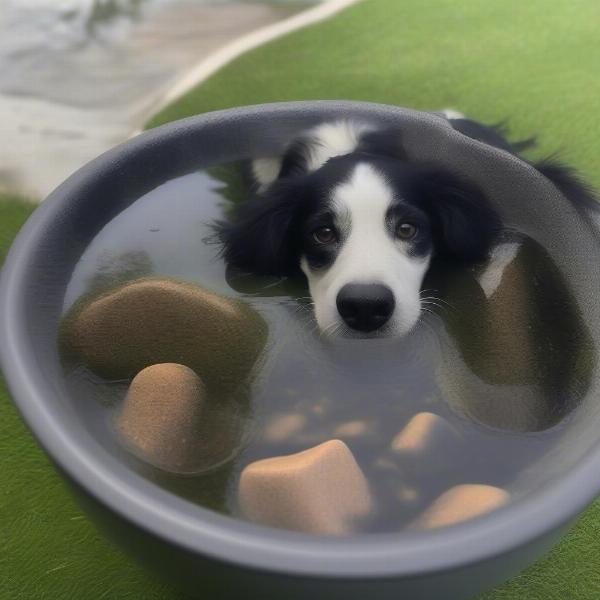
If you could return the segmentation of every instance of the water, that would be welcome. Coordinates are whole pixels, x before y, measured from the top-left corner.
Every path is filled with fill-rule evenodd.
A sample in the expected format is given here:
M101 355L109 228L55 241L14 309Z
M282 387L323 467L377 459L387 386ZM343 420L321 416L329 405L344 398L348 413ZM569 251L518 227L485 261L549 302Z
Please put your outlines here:
M504 290L493 271L444 267L432 273L425 285L442 298L434 315L426 314L411 335L398 340L361 340L329 341L320 337L308 308L299 299L308 295L302 285L261 281L229 273L208 240L208 223L226 214L236 189L237 165L191 174L169 181L144 196L108 224L91 243L75 269L65 297L65 312L84 294L142 275L161 275L194 282L221 294L246 300L268 323L269 337L257 377L234 413L240 427L227 460L213 469L206 463L200 473L184 476L159 469L131 454L118 440L114 426L129 382L105 382L81 368L66 373L72 396L87 407L81 413L89 430L106 448L143 475L175 493L221 512L240 516L236 489L241 470L254 460L297 452L331 439L344 439L367 477L376 501L376 511L358 527L363 533L402 530L445 490L462 483L484 483L504 488L516 499L531 490L522 474L559 443L570 413L586 390L595 354L566 287L542 248L525 239L521 267L534 260L536 276L519 278L519 270L505 270L502 276L511 284ZM392 440L415 415L426 410L446 418L456 434L420 457L400 456L391 449Z
M181 77L213 51L244 34L283 19L311 3L302 1L152 0L0 0L0 127L3 142L0 146L0 188L23 193L39 201L76 169L139 130L159 106L164 95Z

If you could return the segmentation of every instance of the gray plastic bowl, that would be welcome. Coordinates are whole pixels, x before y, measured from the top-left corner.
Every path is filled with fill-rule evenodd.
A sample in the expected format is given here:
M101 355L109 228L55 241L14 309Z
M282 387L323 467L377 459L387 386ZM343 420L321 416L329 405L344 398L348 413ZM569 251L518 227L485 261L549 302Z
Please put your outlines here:
M83 250L106 223L135 200L164 181L214 163L276 153L289 134L325 119L354 116L402 128L405 147L416 159L431 158L468 174L487 190L508 223L516 223L547 249L570 286L597 349L600 340L597 214L590 210L575 210L549 182L522 161L462 136L436 115L380 105L345 102L307 102L250 107L213 113L176 122L142 134L89 163L60 186L30 218L11 250L1 278L0 331L1 364L18 410L98 526L156 573L161 574L191 592L205 597L342 598L387 598L434 599L467 598L509 578L550 548L573 522L578 513L600 493L600 415L597 364L586 396L569 418L560 444L529 471L530 492L502 509L462 524L434 531L381 534L343 539L330 539L261 527L223 516L176 497L138 475L103 448L81 424L85 404L67 393L57 355L57 329L66 285Z

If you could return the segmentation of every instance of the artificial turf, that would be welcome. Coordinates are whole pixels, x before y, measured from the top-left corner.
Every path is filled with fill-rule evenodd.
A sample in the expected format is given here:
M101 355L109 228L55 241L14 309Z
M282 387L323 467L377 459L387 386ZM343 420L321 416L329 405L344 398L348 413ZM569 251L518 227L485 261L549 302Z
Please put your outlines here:
M312 99L343 99L379 102L426 110L452 107L482 121L493 123L507 119L515 139L537 135L541 153L561 151L565 159L582 170L594 183L600 184L599 110L600 106L600 3L594 0L489 0L366 0L325 22L297 32L249 52L152 118L148 127L211 110L265 102Z
M0 600L26 600L49 599L56 600L85 599L127 599L162 600L180 598L173 590L154 579L103 538L71 498L60 478L21 420L9 397L3 379L0 375ZM0 194L0 265L2 265L15 235L35 208L34 204L12 194Z
M562 149L564 158L579 168L590 181L600 186L600 119L596 116L600 93L600 37L597 32L600 21L600 4L595 0L489 0L429 0L367 0L325 22L293 34L248 53L154 117L149 126L216 109L272 101L311 99L354 99L387 103L427 110L451 106L483 121L496 122L510 117L510 128L516 138L538 134L540 155ZM100 536L70 498L62 483L18 417L0 381L0 599L174 599L179 595L145 573ZM584 512L576 526L546 557L509 582L481 596L478 600L598 600L600 596L600 500ZM14 235L32 209L30 205L0 196L0 262Z

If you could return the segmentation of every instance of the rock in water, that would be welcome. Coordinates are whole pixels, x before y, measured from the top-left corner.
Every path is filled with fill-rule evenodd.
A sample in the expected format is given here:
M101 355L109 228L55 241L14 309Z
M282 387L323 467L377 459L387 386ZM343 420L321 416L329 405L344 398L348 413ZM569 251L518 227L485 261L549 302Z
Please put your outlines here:
M439 265L429 284L436 289L452 309L443 312L443 318L453 339L439 371L441 386L449 403L475 420L494 427L518 431L538 431L552 426L562 418L582 399L589 388L596 353L586 324L582 321L579 309L563 275L544 248L531 238L518 234L506 233L503 240L494 248L488 262L467 268Z
M391 448L396 453L422 458L426 455L433 454L433 459L436 451L447 453L460 443L460 439L457 433L445 419L435 414L428 412L421 412L414 416L401 431L392 439Z
M242 472L239 487L239 501L243 514L252 521L275 527L284 528L315 534L340 535L351 533L357 520L370 514L373 504L367 481L346 444L339 440L331 440L297 454L264 459L250 464Z
M510 499L509 493L497 487L481 484L462 484L449 489L436 499L412 525L413 528L434 528L447 526L476 517L505 505Z
M132 377L147 366L162 363L178 363L188 366L200 376L210 392L228 393L233 390L250 375L266 343L268 328L262 317L246 303L221 296L195 285L162 278L144 278L126 284L93 299L84 298L71 309L63 321L60 338L63 354L68 360L84 365L101 377L112 380Z
M201 445L198 439L206 393L205 387L199 377L189 368L179 364L168 363L150 366L141 371L133 380L129 389L121 412L117 420L117 429L125 444L144 460L169 471L184 472L199 461L197 454Z

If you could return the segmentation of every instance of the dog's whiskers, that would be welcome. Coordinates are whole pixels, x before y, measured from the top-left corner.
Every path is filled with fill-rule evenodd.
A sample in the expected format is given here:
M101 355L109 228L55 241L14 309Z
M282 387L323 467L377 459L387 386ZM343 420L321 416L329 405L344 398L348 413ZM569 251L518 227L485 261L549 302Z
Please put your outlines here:
M325 337L332 337L338 334L343 326L343 324L339 322L334 322L327 326L321 330L321 334Z
M422 307L426 305L434 306L440 310L444 310L449 309L453 311L457 309L447 301L437 296L433 295L431 296L420 296L420 301ZM422 290L421 293L425 292L431 290Z

